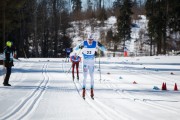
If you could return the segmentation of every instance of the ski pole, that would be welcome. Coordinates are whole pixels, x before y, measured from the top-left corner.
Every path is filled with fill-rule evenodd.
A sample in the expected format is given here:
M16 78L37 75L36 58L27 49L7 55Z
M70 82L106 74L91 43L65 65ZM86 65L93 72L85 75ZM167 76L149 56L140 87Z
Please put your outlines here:
M99 52L99 69L100 81L101 83L101 72L100 59L100 49Z

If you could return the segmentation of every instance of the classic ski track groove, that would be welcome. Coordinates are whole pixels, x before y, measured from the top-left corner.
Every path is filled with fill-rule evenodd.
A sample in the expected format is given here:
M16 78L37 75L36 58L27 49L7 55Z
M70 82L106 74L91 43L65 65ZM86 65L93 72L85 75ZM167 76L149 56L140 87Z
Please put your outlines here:
M158 79L158 82L163 83L161 82L159 81L161 80L162 81L163 78L163 81L167 81L170 82L168 81L172 82L172 80L168 79L167 78L156 75L155 74L156 78L156 83ZM164 107L168 109L172 109L172 110L176 111L178 110L172 107L163 106L163 105L156 103L152 102L154 103L151 102L151 103L148 104L153 104L158 105L162 107ZM142 76L146 78L152 78L152 77L144 75L144 74L138 72L138 73L135 74L139 75L140 74ZM141 99L144 101L152 101L154 100L148 99ZM179 100L174 101L176 100L173 101L176 102L180 102ZM154 74L152 73L149 74L153 75L154 78ZM178 92L177 90L176 92ZM165 79L167 80L164 80ZM132 95L131 94L131 96L132 96Z
M112 88L117 94L125 96L123 97L137 102L141 104L153 107L159 109L164 110L170 112L172 112L178 114L177 110L178 112L178 110L172 107L166 106L161 105L161 104L149 102L150 101L152 100L147 99L143 99L137 98L137 96L133 95L128 94L130 93L122 93L122 90L113 87L112 84L112 82L110 88ZM98 112L97 108L95 108L94 107L94 106L96 101L96 105L97 106L98 106L97 104L100 104L98 105L106 109L112 109L110 108L105 108L108 106L106 105L100 105L102 103L98 101L96 97L94 100L90 100L91 99L89 94L88 97L86 97L85 101L95 109ZM153 78L148 76L147 76L140 72L140 73L138 72L137 74L137 71L123 71L126 72L133 72L133 73L138 75L139 74L143 75L143 77L149 78ZM154 73L149 72L147 73L153 75L157 78L156 79L160 80L158 81L160 84L161 80L160 82L161 79L159 78L163 78L163 77L156 75L152 74ZM124 114L123 116L125 117L122 117L123 112L122 114L121 112L120 116L122 119L129 118L128 115ZM78 84L74 82L75 86L76 85L77 91L78 91L80 96L82 97L80 91L77 86L77 85L75 84ZM113 112L112 111L117 113L118 110L107 110L109 111ZM105 112L101 110L103 113L104 114L108 117L106 113ZM173 80L168 80L171 82L173 82ZM110 119L112 119L112 115L111 114ZM92 102L93 101L95 101L95 102L93 102L93 104L92 106ZM79 84L81 85L80 82Z
M115 110L109 107L98 100L96 99L98 98L94 98L94 101L90 96L90 95L87 91L86 89L86 96L84 101L88 103L86 104L89 104L92 108L96 110L96 111L100 116L106 120L114 120L118 118L119 120L120 118L124 120L127 119L128 115L124 114L122 116L122 113L118 112ZM82 86L78 80L77 83L75 79L73 82L74 83L78 93L80 96L81 97L82 97L81 92L81 90ZM64 69L64 65L62 65L64 71L65 71ZM71 78L72 77L67 76L68 77L69 77L70 80Z
M96 99L98 98L94 98L94 100L91 98L88 90L86 90L86 96L84 101L88 103L91 107L97 111L97 113L99 113L104 119L109 120L114 120L118 118L118 119L122 118L120 119L126 119L123 117L114 110L109 107L98 100ZM75 82L74 80L74 83L76 87L78 90L76 90L80 93L77 93L81 96L79 97L83 97L81 95L80 89L82 88L82 86L79 82Z
M157 68L158 69L154 69L154 71L150 71L146 69L146 68L141 70L136 70L130 68L125 66L126 67L118 66L120 70L124 71L125 72L130 72L134 74L137 74L137 71L138 71L138 75L139 74L146 76L143 74L145 73L149 75L154 75L154 78L160 79L160 78L164 80L164 81L168 80L168 81L173 83L174 85L175 81L175 80L172 79L178 79L176 78L171 78L176 75L172 75L167 78L168 77L163 77L152 73L154 72L159 69ZM177 73L176 77L178 75Z
M11 111L9 112L1 118L0 119L11 119L13 120L15 118L18 120L25 118L25 117L31 113L34 108L38 103L41 97L44 93L46 89L49 82L50 77L49 76L47 72L48 64L46 63L44 63L42 70L42 74L44 78L43 79L34 91L26 97L26 99L24 100Z
M172 80L176 78L172 78L173 75L170 75L168 78L163 76L163 77L156 74L153 74L153 72L155 72L156 69L154 69L154 71L149 71L145 69L141 70L133 70L130 68L125 68L127 67L123 68L125 70L127 70L123 72L130 72L136 74L140 74L149 78L153 78L145 75L143 74L145 73L149 75L153 75L153 77L157 79L161 79L162 80L163 78L163 81L167 81L168 79L168 81L173 83L174 85L175 81L176 80ZM122 69L122 66L118 66L121 68ZM161 72L160 70L159 72ZM158 71L158 68L157 69ZM130 71L127 71L128 70Z
M141 104L147 105L153 107L160 109L165 110L169 112L172 112L177 113L178 110L172 107L164 106L160 104L156 103L152 103L151 101L151 103L147 101L150 101L150 99L141 99L137 97L134 95L130 95L130 94L126 92L126 93L122 91L127 91L123 89L124 90L118 89L117 90L117 86L116 86L108 81L108 84L105 84L108 86L109 84L109 88L113 89L114 91L120 95L125 96L123 98L129 99L137 102ZM149 77L147 76L143 75L145 76L143 77ZM137 73L135 74L139 74L141 73ZM112 86L114 85L115 87Z
M107 120L111 120L111 118L109 118L105 113L104 115L103 111L98 109L98 110L94 108L95 107L91 105L93 104L88 103L87 96L84 101L87 102L88 105L92 107L92 108L96 110L96 111L103 119ZM75 79L73 82L78 93L81 98L83 99L81 94L80 91L81 91L75 81ZM66 70L65 69L65 63L62 63L62 68L68 79L71 79L71 77L69 77ZM79 84L80 84L80 83L79 82Z

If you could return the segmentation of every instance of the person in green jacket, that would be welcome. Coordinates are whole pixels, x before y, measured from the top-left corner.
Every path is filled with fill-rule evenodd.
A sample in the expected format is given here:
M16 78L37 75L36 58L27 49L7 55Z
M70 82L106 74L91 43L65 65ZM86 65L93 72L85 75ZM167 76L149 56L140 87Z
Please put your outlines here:
M12 46L12 42L8 41L6 43L6 47L5 47L3 55L4 55L4 60L3 61L4 65L6 68L6 75L4 79L3 85L6 86L12 86L9 84L9 80L11 73L11 69L13 65L14 67L13 60L13 53Z

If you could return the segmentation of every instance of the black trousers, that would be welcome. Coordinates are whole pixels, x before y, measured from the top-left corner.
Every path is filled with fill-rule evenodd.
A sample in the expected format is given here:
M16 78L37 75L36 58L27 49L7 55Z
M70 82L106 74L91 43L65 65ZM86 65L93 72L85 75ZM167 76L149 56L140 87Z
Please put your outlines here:
M3 84L9 84L9 80L11 73L11 67L6 67L6 76L5 76Z

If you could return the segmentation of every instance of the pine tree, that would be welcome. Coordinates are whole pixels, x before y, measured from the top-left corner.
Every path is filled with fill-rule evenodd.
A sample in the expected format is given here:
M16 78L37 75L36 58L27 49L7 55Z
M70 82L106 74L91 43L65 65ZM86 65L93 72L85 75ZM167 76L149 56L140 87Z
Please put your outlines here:
M72 10L73 8L73 12L76 12L81 11L82 8L81 3L82 3L81 0L71 0L73 5Z
M5 42L8 40L15 42L15 38L16 34L14 33L18 32L18 30L20 27L20 19L21 21L20 15L20 11L24 4L25 4L26 0L11 1L9 0L3 0L1 1L0 2L0 19L1 17L0 22L0 26L3 26L1 27L0 28L0 40L1 38L0 47L0 52L2 52L5 45Z
M123 42L123 49L125 46L125 41L130 39L131 27L131 20L132 10L131 12L132 5L132 1L130 0L118 0L114 2L114 6L115 8L117 7L119 11L119 15L117 17L117 31L118 31L117 35L119 39L119 40Z
M81 19L81 15L80 15L82 7L81 4L82 4L81 0L71 0L72 2L72 11L74 18L74 20L80 20Z
M115 57L115 53L117 50L119 42L118 39L117 35L114 35L112 29L108 30L106 38L106 44L104 45L108 46L108 49L112 49L110 48L113 47L113 52L114 50L113 57Z
M87 0L87 9L88 11L92 11L93 9L93 4L91 0Z
M152 55L152 50L153 42L155 39L154 40L155 36L155 19L154 14L155 14L154 10L155 12L154 8L155 4L155 0L147 0L146 3L145 7L146 11L146 15L149 20L148 25L148 31L150 39L150 55Z
M169 12L169 23L168 25L170 29L171 34L172 33L176 33L180 32L180 11L179 13L180 9L180 4L179 0L171 0L173 1L169 2L169 8L168 6Z
M148 26L148 30L151 41L151 45L152 47L152 42L154 41L157 47L156 54L166 54L167 49L167 34L169 18L169 4L168 0L147 0L146 5L146 14L149 20Z

